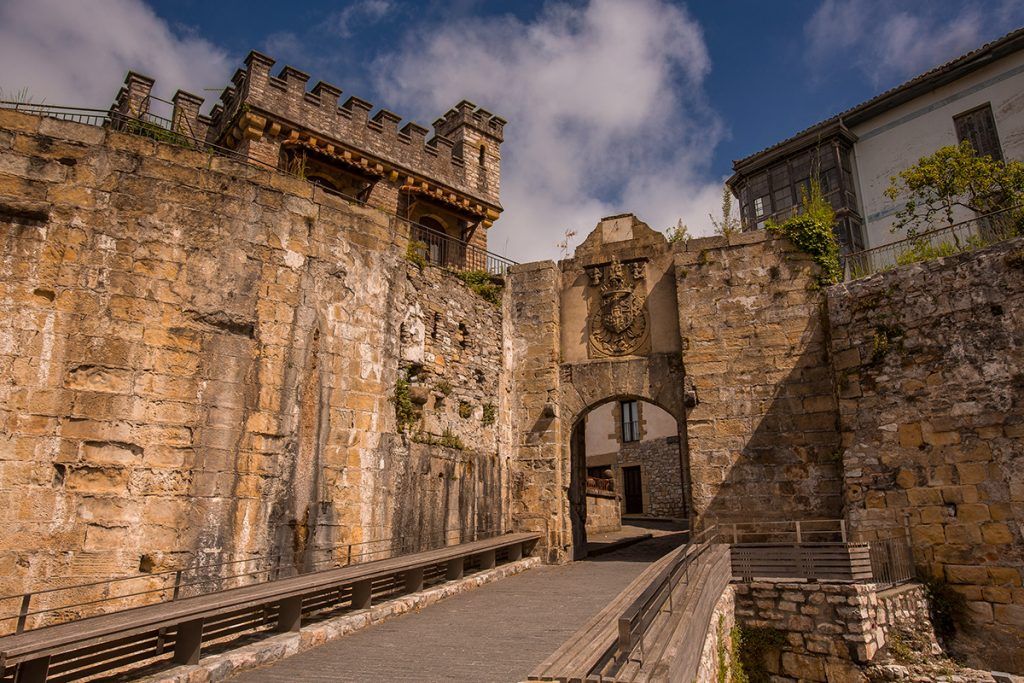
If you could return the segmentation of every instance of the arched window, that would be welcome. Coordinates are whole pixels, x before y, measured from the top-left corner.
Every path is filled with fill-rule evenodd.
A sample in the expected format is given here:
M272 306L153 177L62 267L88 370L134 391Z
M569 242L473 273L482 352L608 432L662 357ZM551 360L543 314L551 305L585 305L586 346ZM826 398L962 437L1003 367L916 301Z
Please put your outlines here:
M486 145L480 145L479 150L479 164L481 167L485 165Z

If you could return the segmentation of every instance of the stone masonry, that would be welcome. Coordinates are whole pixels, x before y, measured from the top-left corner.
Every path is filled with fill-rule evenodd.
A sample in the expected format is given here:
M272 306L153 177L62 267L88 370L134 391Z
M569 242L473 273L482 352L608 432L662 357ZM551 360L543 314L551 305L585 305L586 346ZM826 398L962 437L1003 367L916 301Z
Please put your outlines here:
M686 413L694 509L697 514L723 520L748 521L753 513L758 519L837 518L842 508L836 405L828 363L827 328L822 315L824 296L813 283L818 266L788 243L759 231L726 238L693 239L676 248L675 262L683 362L695 405Z
M955 645L961 653L999 668L1024 671L1024 591L1021 572L1024 562L1024 245L1019 239L983 250L915 265L832 288L829 297L833 361L840 400L846 509L851 526L866 541L909 523L916 561L925 573L947 582L965 597L971 629L962 629Z
M354 542L371 555L396 547L435 544L453 527L457 540L484 528L504 529L507 456L500 458L502 424L484 425L484 404L492 401L497 415L509 412L499 391L501 313L445 272L421 273L405 259L407 231L388 214L348 203L289 176L103 129L0 111L0 310L0 425L0 527L0 593L247 557L285 549L299 566L316 560L316 546ZM443 411L435 404L424 418L426 435L447 428L464 442L462 449L413 438L397 429L393 395L411 344L400 332L410 310L431 311L453 298L425 355L435 368L447 367L454 390ZM96 598L92 592L54 600Z

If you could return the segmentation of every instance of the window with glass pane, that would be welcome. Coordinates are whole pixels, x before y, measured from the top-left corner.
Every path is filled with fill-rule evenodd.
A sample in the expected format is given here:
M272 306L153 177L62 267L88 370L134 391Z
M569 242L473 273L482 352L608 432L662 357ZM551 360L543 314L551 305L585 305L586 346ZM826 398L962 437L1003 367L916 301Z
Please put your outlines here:
M765 215L765 209L766 201L767 197L757 197L754 201L754 205L755 215L759 217Z
M990 156L996 160L1002 160L1003 156L990 104L985 105L953 117L958 141L969 141L977 154Z
M622 442L632 442L639 441L638 403L635 399L628 401L624 401L620 402L622 427Z

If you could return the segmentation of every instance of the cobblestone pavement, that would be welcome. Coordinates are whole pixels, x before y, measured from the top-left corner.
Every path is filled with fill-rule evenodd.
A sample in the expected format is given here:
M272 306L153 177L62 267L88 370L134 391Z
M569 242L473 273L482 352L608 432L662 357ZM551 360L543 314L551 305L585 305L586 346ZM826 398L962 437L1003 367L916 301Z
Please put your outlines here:
M683 535L663 535L592 560L561 566L543 566L451 598L417 613L405 615L286 659L269 667L248 672L231 679L238 683L329 681L446 681L511 682L525 680L526 676L588 618L595 614L649 564L682 541Z

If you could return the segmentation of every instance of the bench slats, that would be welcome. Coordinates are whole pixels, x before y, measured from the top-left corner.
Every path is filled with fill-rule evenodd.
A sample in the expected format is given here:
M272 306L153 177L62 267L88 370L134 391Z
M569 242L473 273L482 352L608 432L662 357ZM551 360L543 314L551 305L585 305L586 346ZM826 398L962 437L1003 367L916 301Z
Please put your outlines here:
M109 646L111 642L194 621L213 618L262 604L276 603L347 585L364 583L368 586L373 582L405 571L417 571L429 566L472 555L486 554L484 566L492 562L496 550L537 542L541 535L534 533L516 533L428 551L421 553L329 570L152 605L142 606L47 627L0 638L0 661L6 669L14 664L73 651Z

